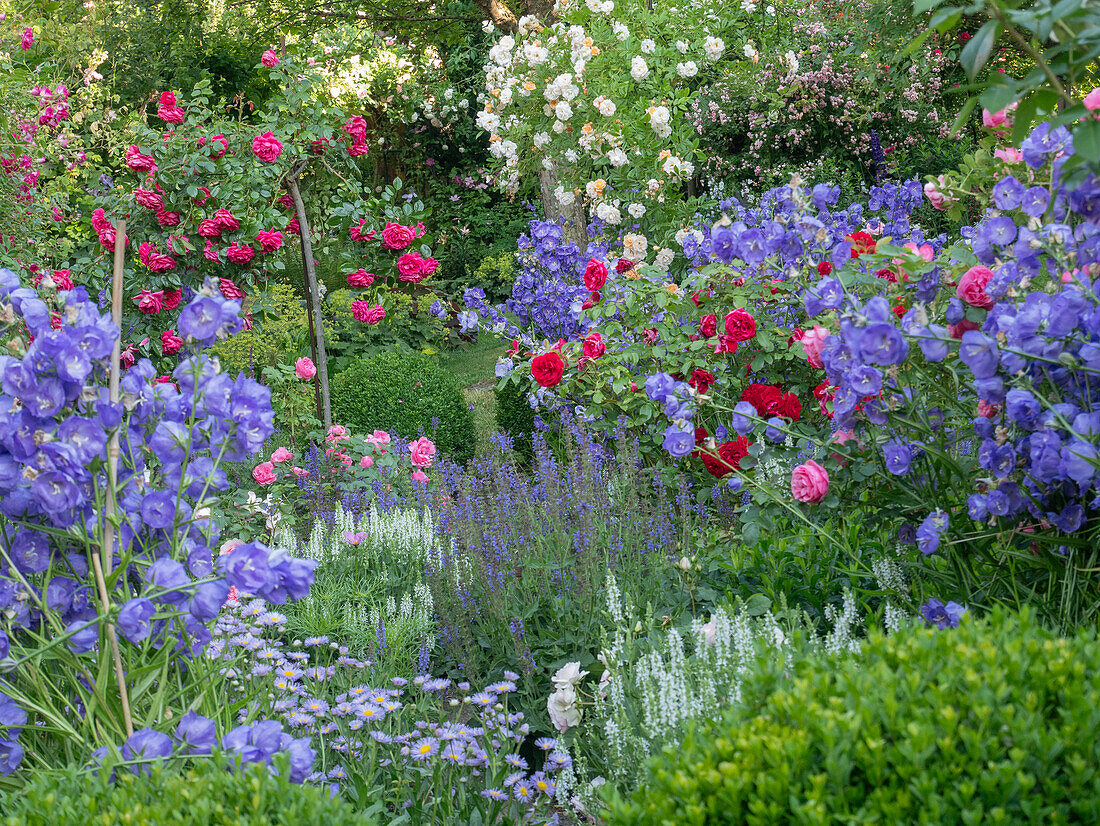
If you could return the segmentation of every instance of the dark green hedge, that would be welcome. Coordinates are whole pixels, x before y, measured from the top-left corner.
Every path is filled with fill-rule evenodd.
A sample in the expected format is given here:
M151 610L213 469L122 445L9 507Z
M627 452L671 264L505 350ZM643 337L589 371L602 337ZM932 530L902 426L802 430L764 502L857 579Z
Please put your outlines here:
M359 433L369 433L377 429L395 432L404 438L415 439L421 427L439 450L458 462L464 462L473 457L477 443L473 417L457 383L431 359L419 353L390 351L359 360L335 377L331 386L333 421ZM434 428L433 417L438 418L438 429Z
M908 629L890 637L872 636L859 656L843 660L821 656L798 668L790 687L695 731L682 745L650 760L649 781L628 800L612 800L610 823L691 826L718 824L1009 824L1100 823L1100 717L1095 692L1100 676L1100 648L1092 631L1063 639L1038 626L1033 617L997 613L984 622L965 618L957 630Z

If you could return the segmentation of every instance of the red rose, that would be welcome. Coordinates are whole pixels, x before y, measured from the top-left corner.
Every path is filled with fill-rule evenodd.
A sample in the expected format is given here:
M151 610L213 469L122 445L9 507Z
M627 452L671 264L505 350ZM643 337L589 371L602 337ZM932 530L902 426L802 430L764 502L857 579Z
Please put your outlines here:
M257 233L256 240L260 243L262 252L267 253L273 252L279 249L283 243L282 233L274 229L269 230L262 230Z
M707 393L710 387L715 383L716 379L714 375L708 371L700 368L696 368L688 381L688 385L695 389L702 394Z
M748 455L749 444L746 437L742 436L731 442L725 442L717 447L717 456L711 453L701 453L701 458L707 470L717 478L721 478L740 467L740 461Z
M899 304L893 308L893 313L899 318L903 317L907 311L903 304Z
M582 303L582 310L587 310L599 303L603 299L601 294L599 291L590 293L590 296Z
M832 271L833 268L831 262L823 261L818 264L817 267L818 274L823 277L829 275Z
M618 274L622 274L634 268L634 263L629 259L623 258L619 258L616 264L616 271Z
M606 346L602 339L601 333L593 332L584 339L582 346L583 355L587 358L592 359L600 358L606 351Z
M760 416L777 416L779 403L782 396L781 390L777 387L760 383L751 383L742 391L741 400L751 402Z
M531 365L531 373L537 383L544 387L551 387L556 385L560 382L564 369L564 363L557 351L552 351L533 357Z
M788 419L793 423L799 421L801 412L801 403L798 397L795 393L789 392L782 396L777 406L777 414L782 417Z
M162 300L164 308L170 310L176 308L179 304L181 300L181 290L164 290Z
M708 314L700 319L699 330L700 335L706 338L713 336L717 331L717 318L715 314Z
M897 283L897 276L891 268L882 268L875 273L877 277L888 281L891 283Z
M206 219L200 222L197 232L199 236L206 238L220 238L223 227L216 220Z
M239 222L227 209L219 209L214 213L213 221L221 228L228 231L235 231L239 229Z
M756 333L756 323L754 317L745 310L740 308L732 311L726 315L724 322L725 333L739 342L748 340L754 337Z
M593 257L588 263L584 275L584 283L587 289L592 292L599 291L605 285L608 273L607 267Z
M721 335L718 342L715 347L714 352L716 354L727 353L732 354L736 353L739 345L738 341L734 337L727 335Z
M851 243L851 258L858 258L863 254L873 254L876 250L876 243L873 237L867 233L862 231L858 231L851 234L844 239Z

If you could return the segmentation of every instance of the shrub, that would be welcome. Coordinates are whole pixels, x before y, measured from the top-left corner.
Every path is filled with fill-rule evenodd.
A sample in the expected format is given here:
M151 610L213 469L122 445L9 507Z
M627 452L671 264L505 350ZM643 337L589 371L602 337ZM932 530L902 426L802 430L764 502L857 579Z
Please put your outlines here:
M1089 690L1100 670L1100 645L1092 631L1063 639L1037 625L1033 614L1014 615L999 609L986 621L965 618L956 630L909 628L889 637L873 633L856 665L825 657L808 660L790 687L729 714L722 722L702 727L649 763L648 785L629 801L613 800L611 822L625 824L830 823L949 823L1096 822L1100 815L1100 721Z
M529 403L527 389L524 384L510 382L495 388L497 428L511 435L517 452L529 464L533 458L533 447L532 438L535 431L535 414Z
M258 378L265 367L278 365L299 355L308 344L308 320L303 302L289 283L278 283L255 295L250 309L254 326L215 344L210 349L210 353L219 358L223 372L234 377L241 373Z
M420 353L385 352L356 362L335 378L332 384L332 405L334 420L358 432L370 432L375 429L391 431L408 438L416 438L421 428L434 440L438 448L460 463L472 458L476 444L476 435L472 416L458 386L445 371Z
M289 771L276 775L265 766L253 763L241 771L227 771L215 760L203 760L184 773L158 765L143 777L119 770L113 783L107 781L105 772L99 777L71 769L63 773L41 775L16 793L0 799L0 824L7 826L107 826L121 822L136 826L171 823L199 826L261 826L321 822L335 826L376 823L374 817L358 812L340 799L332 799L326 786L294 784L288 779Z

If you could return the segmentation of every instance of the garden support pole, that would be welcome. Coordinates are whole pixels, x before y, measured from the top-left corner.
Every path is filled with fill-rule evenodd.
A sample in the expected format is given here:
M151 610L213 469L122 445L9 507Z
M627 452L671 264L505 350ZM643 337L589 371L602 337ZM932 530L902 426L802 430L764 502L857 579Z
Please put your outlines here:
M298 221L305 274L311 303L317 369L322 401L323 420L326 430L332 426L330 395L320 302L320 298L313 258L309 227L305 209L298 185L297 175L287 178L287 188L294 202Z
M99 555L91 554L101 603L106 623L106 635L110 645L120 698L125 729L128 738L133 735L133 725L124 670L122 664L116 630L108 618L110 613L110 603L105 574L110 575L113 565L113 549L115 537L115 525L113 520L117 517L116 487L117 483L117 463L119 452L119 428L114 429L108 447L108 466L105 516L102 543ZM116 228L112 289L112 320L119 329L119 336L114 343L110 365L109 382L109 399L112 404L118 404L120 397L120 371L123 278L126 237L126 220L121 220Z

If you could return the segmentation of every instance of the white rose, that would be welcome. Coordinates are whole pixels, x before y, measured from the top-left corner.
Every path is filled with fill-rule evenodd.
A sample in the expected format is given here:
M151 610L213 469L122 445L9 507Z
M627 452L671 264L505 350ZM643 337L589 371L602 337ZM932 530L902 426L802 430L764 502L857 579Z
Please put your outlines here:
M612 27L614 34L619 41L622 41L628 38L630 34L629 29L626 25L619 21L616 21Z
M581 717L581 712L576 706L576 693L572 687L568 686L564 688L560 688L548 697L547 709L552 722L559 732L563 733L579 724Z
M631 203L627 209L632 218L638 219L642 218L645 214L647 210L644 204L637 203Z
M716 632L717 634L716 618L712 616L708 622L702 626L700 630L703 632L705 644L709 647L715 646L716 640Z
M653 40L647 38L641 42L640 46L641 50L644 54L654 54L657 46Z
M713 61L719 59L722 55L725 49L725 44L722 39L711 36L706 39L704 43L704 51L708 59Z
M644 80L649 74L649 69L643 57L639 56L635 56L632 60L630 73L633 79L637 82Z
M680 77L687 78L695 76L698 72L697 64L693 61L688 61L686 62L677 64L677 73Z
M628 163L628 155L620 148L616 147L608 153L608 159L612 166L617 169L620 168Z
M677 50L682 54L686 54L690 48L690 44L686 41L678 40L675 44Z
M554 109L555 113L555 117L562 122L568 121L572 117L573 113L572 108L568 102L561 100Z
M578 685L581 681L589 672L581 670L579 662L570 662L565 665L556 672L551 679L557 689L561 689Z

